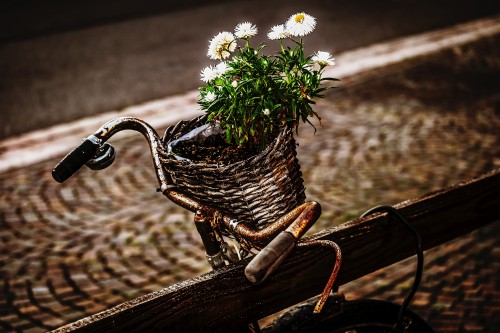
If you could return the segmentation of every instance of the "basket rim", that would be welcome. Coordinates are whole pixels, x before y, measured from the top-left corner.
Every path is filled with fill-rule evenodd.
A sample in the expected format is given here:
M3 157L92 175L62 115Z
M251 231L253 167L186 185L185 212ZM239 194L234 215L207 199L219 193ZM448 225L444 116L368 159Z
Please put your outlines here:
M187 160L180 160L173 158L174 155L168 152L167 148L170 142L175 141L173 140L164 141L164 154L171 162L191 167L194 169L200 168L209 169L216 169L220 171L223 171L227 169L233 169L239 165L258 162L266 156L270 154L275 148L280 146L280 142L287 139L288 136L292 136L293 140L293 133L291 128L287 126L280 126L278 133L272 141L265 148L265 149L251 156L241 160L227 164L219 163L211 163L203 161ZM204 124L205 123L195 124L196 126L181 133L185 134ZM204 116L200 116L192 119L194 121L199 122L203 121Z

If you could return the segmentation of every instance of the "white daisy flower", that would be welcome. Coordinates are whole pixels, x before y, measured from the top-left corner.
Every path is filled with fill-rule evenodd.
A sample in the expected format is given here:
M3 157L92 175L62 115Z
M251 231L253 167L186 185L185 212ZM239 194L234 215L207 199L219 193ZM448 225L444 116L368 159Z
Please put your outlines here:
M222 62L217 65L216 65L215 69L217 73L217 77L223 76L230 68L230 66L228 66L226 62Z
M313 62L321 66L331 66L335 65L335 58L334 60L329 52L322 51L318 51L311 59Z
M272 40L279 40L288 38L290 35L288 31L286 30L285 25L281 24L282 25L277 25L271 28L271 29L268 34L268 38Z
M316 23L316 19L310 15L303 13L298 13L291 16L286 23L286 29L290 35L295 36L304 36L310 33L315 29Z
M216 68L215 68L211 66L207 66L200 72L201 80L207 83L211 81L216 79L219 76L217 71Z
M212 38L210 42L208 51L207 53L208 57L214 60L219 60L227 58L231 55L229 54L234 51L236 47L236 41L235 37L231 32L223 31Z
M237 25L235 29L235 36L238 38L242 39L246 39L256 35L258 31L257 27L253 24L249 22L245 22Z
M213 92L208 92L205 96L204 101L207 102L213 102L217 97L217 95Z

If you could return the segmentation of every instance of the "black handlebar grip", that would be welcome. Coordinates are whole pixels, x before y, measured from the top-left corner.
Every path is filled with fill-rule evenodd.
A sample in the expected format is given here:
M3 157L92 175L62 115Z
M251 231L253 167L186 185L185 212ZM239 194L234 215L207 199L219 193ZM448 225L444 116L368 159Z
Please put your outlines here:
M275 270L291 251L295 248L297 241L293 235L287 231L283 231L277 236L252 259L245 269L245 275L250 282L254 284L258 284L262 282Z
M77 147L65 156L55 167L52 172L53 177L57 182L62 183L70 177L84 165L88 161L94 156L99 148L99 144L94 142L88 138L83 141L81 145Z

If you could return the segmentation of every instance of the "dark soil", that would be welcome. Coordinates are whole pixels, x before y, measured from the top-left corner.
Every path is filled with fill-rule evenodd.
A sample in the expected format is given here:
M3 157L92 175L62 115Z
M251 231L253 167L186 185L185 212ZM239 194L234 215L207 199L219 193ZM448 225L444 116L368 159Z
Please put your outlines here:
M229 144L220 136L212 136L201 143L185 142L180 142L176 144L174 152L178 155L196 162L203 162L209 164L221 164L228 165L248 158L257 154L258 152L256 148L245 146L240 146Z

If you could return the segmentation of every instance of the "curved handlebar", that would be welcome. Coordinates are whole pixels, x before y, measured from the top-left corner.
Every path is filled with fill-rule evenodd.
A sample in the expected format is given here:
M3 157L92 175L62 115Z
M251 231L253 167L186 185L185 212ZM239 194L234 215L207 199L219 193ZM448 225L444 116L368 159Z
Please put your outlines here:
M62 183L70 177L84 165L88 161L94 157L99 148L100 144L95 136L91 136L84 140L79 146L75 148L62 159L55 167L52 172L53 177L57 182Z
M163 192L167 189L169 182L167 176L164 172L162 166L159 156L159 150L162 146L159 136L153 128L145 122L139 119L131 117L120 117L107 122L92 135L87 138L83 143L68 154L54 169L52 174L55 180L61 183L70 177L88 161L93 158L98 151L101 145L118 132L124 130L134 130L141 133L147 140L150 147L155 168L161 191Z

